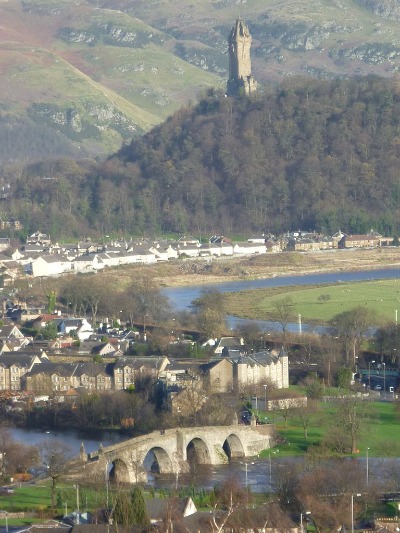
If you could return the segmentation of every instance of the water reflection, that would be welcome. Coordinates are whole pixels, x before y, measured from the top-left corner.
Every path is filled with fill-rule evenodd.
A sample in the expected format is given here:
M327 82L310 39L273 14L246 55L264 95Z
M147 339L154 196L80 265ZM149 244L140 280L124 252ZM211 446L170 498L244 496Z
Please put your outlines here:
M297 465L301 469L306 468L305 459L301 457L278 458L273 456L270 458L246 458L246 462L234 461L226 465L211 466L199 465L194 473L181 473L178 477L178 487L210 490L228 479L233 478L243 487L247 487L254 493L272 492L275 488L275 484L280 470L289 467L292 471ZM369 480L370 486L377 483L382 485L382 490L387 490L391 487L398 487L400 468L400 458L369 458ZM161 475L148 474L148 485L157 489L171 490L176 484L176 475ZM347 457L345 461L355 462L361 472L368 472L365 458ZM342 458L324 460L325 467L330 461L334 465L335 461L342 461ZM367 479L365 475L365 487L367 490Z
M83 441L87 454L98 450L101 442L105 447L127 439L126 435L123 435L117 432L95 431L88 432L75 430L53 430L47 431L39 429L15 428L7 428L12 438L25 444L39 446L45 441L51 439L56 439L61 441L69 447L74 455L79 453L81 444Z

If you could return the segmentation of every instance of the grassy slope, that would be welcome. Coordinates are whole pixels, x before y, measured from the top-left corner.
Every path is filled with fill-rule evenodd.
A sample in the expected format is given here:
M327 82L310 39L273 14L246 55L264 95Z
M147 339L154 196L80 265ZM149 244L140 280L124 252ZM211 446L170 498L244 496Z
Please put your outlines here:
M109 108L111 103L115 112L122 114L132 125L137 124L139 131L145 131L166 118L184 103L195 98L200 88L218 85L218 77L173 56L167 45L170 38L134 17L118 11L95 9L87 3L75 4L59 2L31 2L32 11L21 9L19 2L12 0L6 4L0 3L0 88L1 96L0 105L10 116L17 115L24 117L31 105L40 103L55 107L62 111L67 107L76 108L81 116L95 127L89 132L86 147L90 148L95 137L97 146L103 145L107 154L120 148L122 140L120 128L100 123L100 130L96 128L96 119L87 114L87 103ZM99 32L95 47L86 42L70 43L57 38L59 30L65 26L76 31ZM106 42L107 32L104 27L111 27L138 36L138 44L132 43L127 46L117 42ZM75 139L73 133L68 140L85 146L85 140ZM144 63L145 69L140 71L134 67L139 63ZM135 133L128 128L128 138ZM46 122L57 129L57 123Z

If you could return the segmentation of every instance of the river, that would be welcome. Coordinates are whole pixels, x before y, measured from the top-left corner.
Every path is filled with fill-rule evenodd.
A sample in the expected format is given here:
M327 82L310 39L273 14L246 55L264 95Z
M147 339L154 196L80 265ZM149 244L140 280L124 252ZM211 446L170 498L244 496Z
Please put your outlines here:
M214 288L222 292L234 292L258 288L298 285L311 285L344 282L362 281L378 279L391 279L400 277L400 269L383 269L377 270L303 275L271 278L245 281L235 281L191 287L167 288L162 291L169 299L174 308L178 310L188 310L193 300L200 296L203 289ZM194 482L196 487L210 489L228 477L235 477L243 486L247 485L255 492L263 492L269 489L273 483L276 470L289 459L284 460L272 455L266 459L254 458L246 458L244 462L236 461L228 465L204 467L197 470L195 478L188 474L181 474L178 479L178 486L191 486ZM40 446L42 442L53 438L61 440L70 447L74 454L78 454L82 441L88 453L98 450L100 443L106 446L126 439L127 437L116 432L105 432L87 433L75 430L52 431L48 432L39 430L12 428L10 432L13 438L22 442ZM170 488L176 484L176 476L154 476L149 473L149 484L158 488ZM378 470L382 460L370 458L371 475L374 475L374 470ZM260 323L265 325L270 323Z
M198 489L202 488L209 490L229 477L234 477L243 485L247 485L253 492L262 492L268 490L269 484L273 477L274 466L278 463L273 455L271 459L247 458L243 462L237 461L227 465L215 466L198 466L195 474L179 474L178 481L178 487L189 487L194 483ZM12 438L23 443L40 447L43 443L53 439L60 440L69 447L73 455L78 455L83 442L87 453L93 452L99 449L100 442L106 446L125 440L126 436L116 432L93 432L87 433L76 430L58 430L45 431L36 429L8 428ZM145 461L145 465L148 472L148 485L157 488L168 489L175 486L177 480L175 475L154 475L149 471L154 458L149 454Z
M197 490L202 489L209 490L228 479L233 478L243 486L247 486L253 492L266 492L273 489L276 477L279 473L279 470L289 463L296 463L303 462L303 458L279 458L279 451L275 451L265 458L256 457L233 461L229 464L216 466L198 466L192 474L179 474L178 479L173 475L154 475L149 471L154 457L149 454L145 461L145 465L148 472L148 486L160 489L170 489L178 484L178 488L195 486ZM82 441L88 453L98 450L100 443L107 446L127 438L117 432L98 432L97 436L93 432L89 434L78 430L44 431L31 429L11 428L10 433L13 438L28 444L40 446L43 442L53 439L60 440L69 447L74 455L79 453ZM382 476L382 462L389 461L384 459L370 458L368 468L371 481L376 477ZM366 469L365 458L360 458L361 467Z
M163 289L162 292L169 300L174 309L178 311L190 310L192 302L201 295L204 290L211 289L215 289L221 292L238 292L246 290L279 287L310 285L332 284L336 283L400 278L400 269L392 269L375 270L310 274L291 276L286 276L242 281L232 281L215 284L207 284L188 287L176 287ZM234 316L228 316L227 321L228 327L233 329L239 324L245 322L256 322L263 330L268 329L274 331L281 330L282 326L277 322L242 319ZM323 326L311 326L307 324L302 324L302 332L322 333L327 329ZM297 323L288 324L288 330L292 332L298 331L299 327Z

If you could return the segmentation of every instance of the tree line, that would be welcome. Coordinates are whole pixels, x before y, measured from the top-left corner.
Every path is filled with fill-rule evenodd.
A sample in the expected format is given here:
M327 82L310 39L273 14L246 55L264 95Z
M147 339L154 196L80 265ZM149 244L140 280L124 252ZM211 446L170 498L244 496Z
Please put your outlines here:
M391 235L399 234L400 217L397 207L400 196L399 164L400 86L398 80L371 77L345 80L321 81L305 78L286 79L280 86L250 98L235 99L225 98L218 91L210 90L194 105L188 105L177 112L164 123L130 144L101 164L90 161L77 162L68 158L40 162L23 168L2 170L4 180L12 177L12 196L5 210L22 221L28 231L40 228L55 237L84 235L89 230L103 235L112 232L136 234L158 234L164 232L219 232L231 234L253 231L282 231L299 227L331 233L341 229L349 233L364 233L372 228Z

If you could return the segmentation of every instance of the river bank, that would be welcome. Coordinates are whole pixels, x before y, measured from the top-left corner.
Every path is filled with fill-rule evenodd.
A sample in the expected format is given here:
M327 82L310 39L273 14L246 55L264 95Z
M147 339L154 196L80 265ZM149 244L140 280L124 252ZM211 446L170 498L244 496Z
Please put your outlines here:
M224 258L196 260L185 260L151 267L152 276L155 282L164 287L199 286L206 284L216 284L230 281L269 278L280 276L285 276L366 270L374 270L388 268L400 268L400 250L396 248L378 248L374 249L350 250L334 250L318 252L287 252L242 258Z

